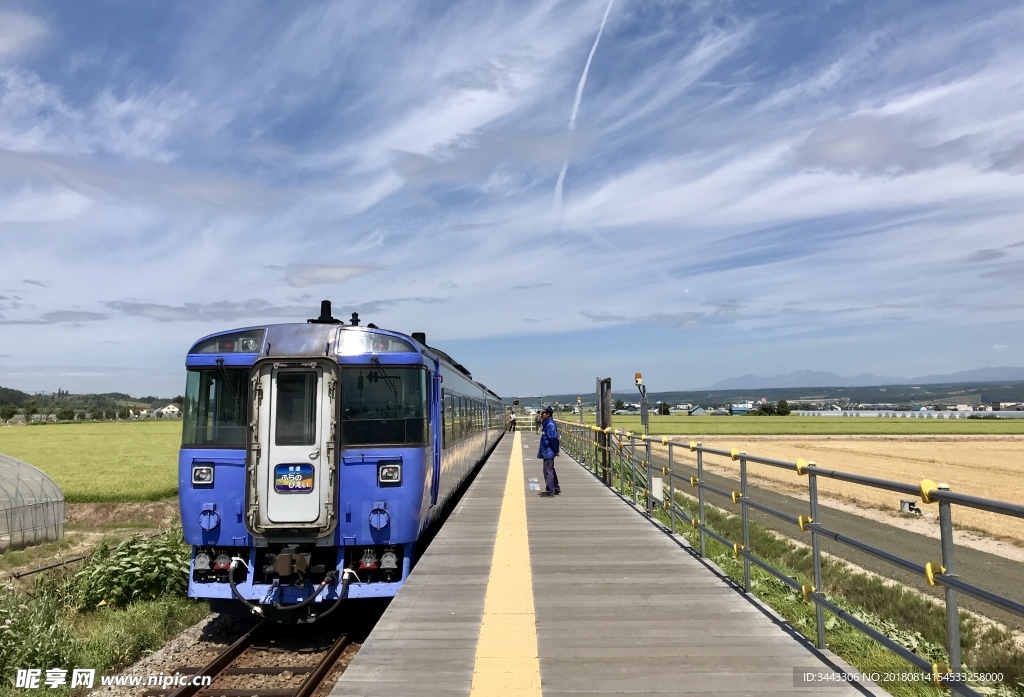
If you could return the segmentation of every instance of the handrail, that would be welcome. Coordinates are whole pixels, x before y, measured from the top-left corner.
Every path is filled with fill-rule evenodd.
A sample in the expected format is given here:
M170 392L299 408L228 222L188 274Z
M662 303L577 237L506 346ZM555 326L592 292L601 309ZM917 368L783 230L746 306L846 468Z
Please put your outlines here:
M824 609L889 649L932 677L933 684L951 689L958 694L980 696L971 686L953 679L963 669L960 652L958 591L1024 618L1024 604L961 580L956 574L952 522L952 504L1024 519L1024 506L950 491L948 486L926 479L916 485L831 469L801 459L791 462L748 454L735 448L729 450L707 447L694 441L681 442L664 437L637 435L621 429L607 429L558 420L567 451L602 478L609 487L617 485L624 496L629 486L635 504L642 492L647 515L653 517L655 505L664 508L671 516L674 530L677 516L700 532L700 556L706 556L705 539L711 537L744 561L744 592L751 592L750 565L754 564L800 593L806 601L815 603L818 649L826 649ZM820 537L826 537L908 571L925 576L930 586L944 586L949 664L932 664L828 600L823 592ZM817 480L818 476L919 497L924 504L938 504L942 560L922 564L829 529L816 522L818 511ZM750 552L748 512L750 508L772 515L811 533L814 583L804 585ZM747 493L747 462L789 470L808 479L809 515L796 517L751 499ZM704 491L716 493L741 506L743 543L732 541L706 525ZM723 456L739 463L740 491L726 491L703 481L703 455ZM673 470L674 448L683 448L696 455L698 476L687 478ZM697 518L689 513L676 502L676 479L681 479L697 490ZM655 473L667 478L669 496L657 505L652 491ZM651 465L652 441L668 447L668 467ZM637 454L642 445L643 457Z

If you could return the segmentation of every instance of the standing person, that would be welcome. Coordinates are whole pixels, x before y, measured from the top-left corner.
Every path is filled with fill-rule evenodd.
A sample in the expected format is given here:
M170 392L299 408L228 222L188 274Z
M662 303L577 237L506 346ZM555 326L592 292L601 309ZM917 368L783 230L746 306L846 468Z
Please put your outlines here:
M545 406L541 413L542 423L540 443L537 457L543 460L543 470L545 481L545 491L540 493L541 496L551 497L560 494L560 489L554 465L554 458L558 456L560 451L558 429L552 417L553 412L551 406Z
M515 432L516 428L516 415L514 411L510 411L510 416L509 423L508 432Z
M541 433L542 418L542 414L538 412L534 412L534 417L535 429L537 433Z

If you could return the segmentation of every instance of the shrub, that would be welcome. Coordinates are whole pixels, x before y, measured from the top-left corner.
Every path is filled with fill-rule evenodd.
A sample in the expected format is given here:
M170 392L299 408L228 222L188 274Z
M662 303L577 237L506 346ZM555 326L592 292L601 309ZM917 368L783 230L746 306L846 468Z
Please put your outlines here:
M164 595L184 596L187 589L189 561L189 548L184 542L181 528L177 527L164 534L154 537L132 537L111 550L105 543L92 554L76 577L77 588L84 606L93 608L105 605L124 607L137 600L154 598Z

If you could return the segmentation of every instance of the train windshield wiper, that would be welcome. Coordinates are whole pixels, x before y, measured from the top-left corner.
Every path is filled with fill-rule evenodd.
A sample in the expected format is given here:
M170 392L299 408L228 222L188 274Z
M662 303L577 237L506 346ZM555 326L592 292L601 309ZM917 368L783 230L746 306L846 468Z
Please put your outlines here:
M216 364L227 388L233 400L237 402L238 398L238 394L234 387L226 370L224 367L224 358L216 358Z
M372 357L371 362L380 370L380 374L391 391L395 400L396 406L398 402L398 393L397 389L386 374L385 370L377 357Z

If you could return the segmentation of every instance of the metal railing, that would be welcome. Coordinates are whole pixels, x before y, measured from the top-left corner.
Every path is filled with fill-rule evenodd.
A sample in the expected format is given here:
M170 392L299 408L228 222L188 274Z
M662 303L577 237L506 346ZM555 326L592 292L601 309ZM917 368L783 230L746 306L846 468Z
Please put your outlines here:
M717 541L743 560L743 588L748 594L751 589L751 565L755 565L795 590L805 601L815 603L817 648L826 649L825 609L932 677L933 684L963 695L981 697L981 693L959 681L962 671L958 593L963 593L1024 618L1024 604L961 580L956 572L951 506L956 505L1024 519L1024 506L949 491L948 486L926 479L916 485L818 467L814 462L801 459L791 462L752 455L738 449L724 450L706 447L695 441L683 443L664 437L638 435L619 429L610 429L558 420L564 449L603 481L638 506L643 504L649 517L653 517L655 507L662 507L669 515L673 533L679 518L699 532L699 554L706 558L708 537ZM929 585L944 587L948 664L933 663L899 644L829 600L823 593L821 542L823 536L924 577ZM818 520L818 476L918 497L924 504L938 504L942 560L917 563L822 526ZM753 554L750 549L749 511L751 507L810 532L813 567L813 583L802 583ZM753 500L748 495L747 463L757 463L807 476L809 502L808 515L793 516ZM705 491L713 492L741 506L742 542L731 541L707 525ZM726 491L704 482L704 454L726 457L739 464L739 490ZM686 477L674 471L676 447L696 454L696 477ZM678 479L696 491L697 517L680 506L676 498ZM668 466L652 466L652 441L668 448ZM655 473L667 478L668 496L658 503L653 493Z

